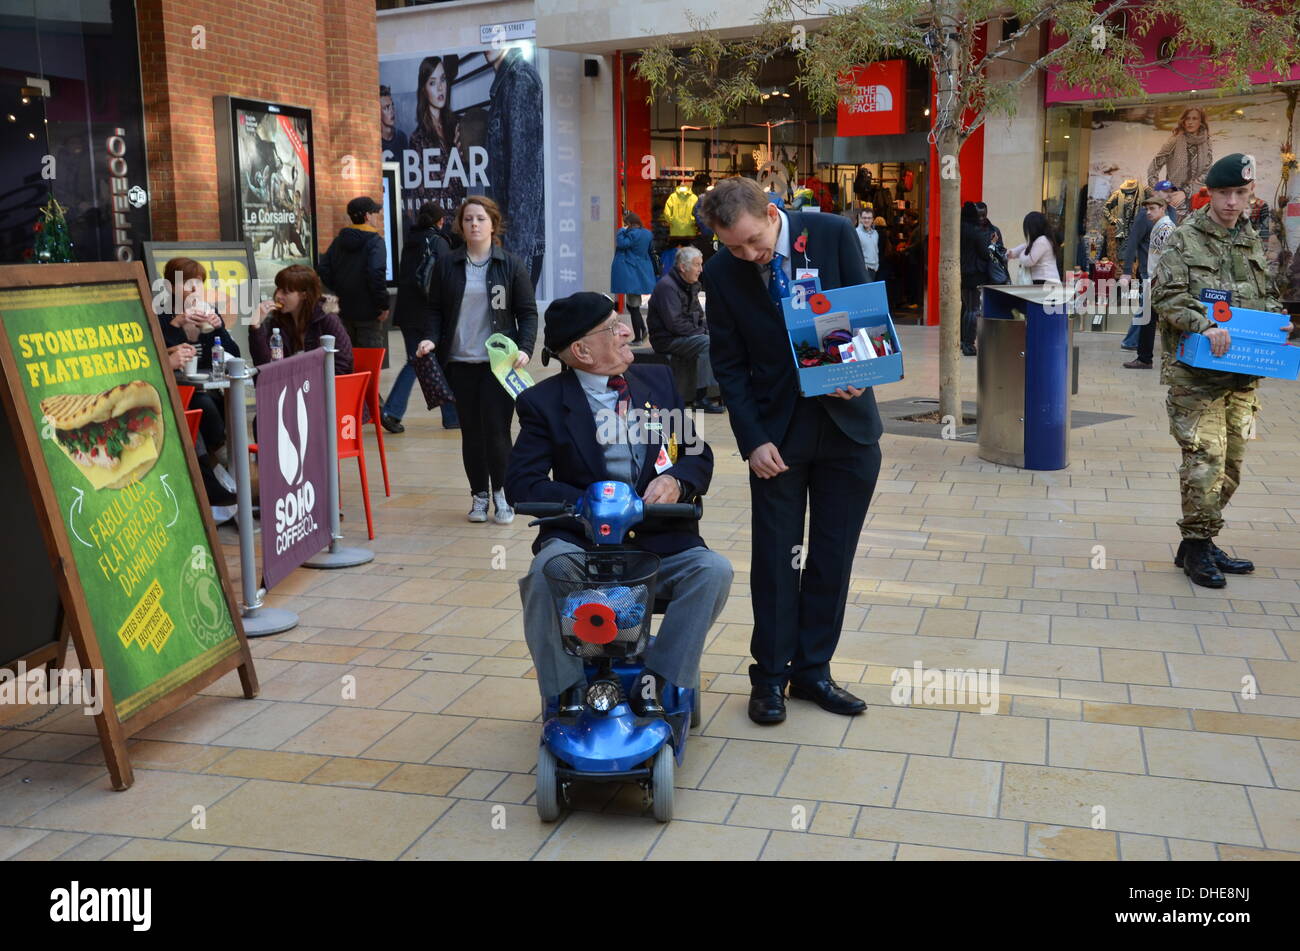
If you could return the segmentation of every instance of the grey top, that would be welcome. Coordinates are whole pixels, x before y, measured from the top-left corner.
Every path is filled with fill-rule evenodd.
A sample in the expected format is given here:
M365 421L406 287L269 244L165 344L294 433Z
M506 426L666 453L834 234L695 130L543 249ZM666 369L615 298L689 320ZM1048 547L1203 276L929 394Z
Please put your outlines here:
M491 325L487 281L489 257L478 266L467 256L465 265L466 280L459 313L448 361L477 363L489 361L485 341L491 333Z
M607 478L627 482L634 487L645 457L645 439L640 427L634 423L630 426L617 417L617 393L608 387L608 377L575 370L595 419L597 438L605 461Z

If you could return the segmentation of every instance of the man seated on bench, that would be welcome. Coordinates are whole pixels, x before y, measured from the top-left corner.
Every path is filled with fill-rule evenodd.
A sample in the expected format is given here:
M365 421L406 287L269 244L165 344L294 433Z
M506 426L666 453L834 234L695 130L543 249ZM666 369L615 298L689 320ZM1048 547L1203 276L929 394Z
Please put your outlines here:
M698 298L702 288L699 280L703 265L701 252L695 247L687 246L679 249L672 266L657 283L650 297L647 322L651 346L657 352L670 355L674 374L683 400L692 408L715 414L724 412L721 401L708 395L710 389L717 390L709 358L709 338L703 309Z
M576 502L591 483L612 479L630 484L646 503L689 502L708 491L714 458L708 444L696 438L665 366L632 367L631 330L620 321L612 300L602 294L583 292L552 302L545 314L544 363L558 356L564 370L521 392L516 403L521 427L506 468L505 493L511 505L523 502ZM654 697L636 695L630 699L637 716L662 716L663 685L694 686L707 633L726 603L734 570L728 560L707 548L694 521L676 519L643 523L627 535L628 545L659 555L658 597L670 600L657 637L644 656L645 670L655 677ZM560 696L562 708L581 704L581 687L586 684L581 660L564 652L555 606L542 570L546 562L559 554L591 549L576 520L543 526L531 549L535 555L528 573L520 581L524 629L543 699Z

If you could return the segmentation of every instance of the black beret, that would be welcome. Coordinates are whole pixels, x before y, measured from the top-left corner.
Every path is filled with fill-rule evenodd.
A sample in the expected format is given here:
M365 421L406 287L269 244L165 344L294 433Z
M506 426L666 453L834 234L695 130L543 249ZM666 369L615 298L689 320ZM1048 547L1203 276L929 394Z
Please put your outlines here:
M567 297L553 300L545 312L545 322L543 360L545 366L548 355L553 356L606 320L616 307L614 301L604 294L595 292L578 292Z
M1213 164L1205 180L1206 188L1227 188L1244 186L1254 180L1256 170L1254 156L1240 153L1233 153L1220 159Z

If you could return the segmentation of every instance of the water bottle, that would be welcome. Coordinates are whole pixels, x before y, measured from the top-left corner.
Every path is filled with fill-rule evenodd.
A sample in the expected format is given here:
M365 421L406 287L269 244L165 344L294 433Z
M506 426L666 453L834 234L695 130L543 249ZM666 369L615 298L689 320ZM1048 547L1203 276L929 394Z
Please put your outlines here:
M283 343L280 330L279 328L274 328L272 334L269 346L272 361L277 361L283 359L284 355Z
M225 354L224 349L219 338L214 340L211 350L211 380L218 380L223 379L225 374L224 366Z

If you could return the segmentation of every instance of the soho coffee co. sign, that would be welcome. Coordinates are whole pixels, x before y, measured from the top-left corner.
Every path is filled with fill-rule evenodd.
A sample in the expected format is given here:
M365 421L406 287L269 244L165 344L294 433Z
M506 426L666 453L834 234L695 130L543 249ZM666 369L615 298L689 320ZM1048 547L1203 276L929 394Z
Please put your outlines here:
M330 543L327 485L330 464L327 447L329 417L326 411L325 351L318 349L259 366L256 389L264 582L268 590Z
M126 159L127 146L124 128L118 126L105 142L112 200L112 236L115 258L126 263L134 259L133 249L134 240L128 215L131 210L143 207L148 199L146 191L141 186L130 186L128 177L129 169Z

